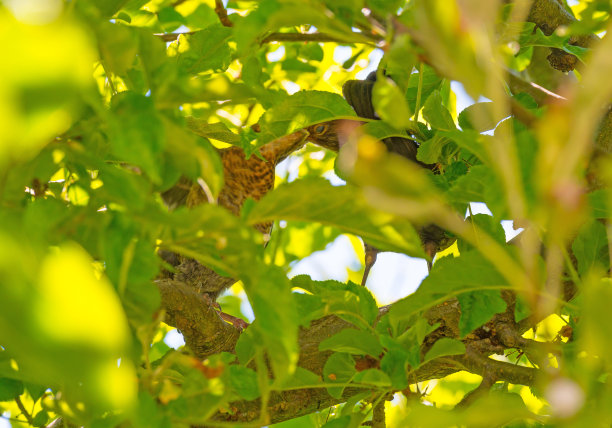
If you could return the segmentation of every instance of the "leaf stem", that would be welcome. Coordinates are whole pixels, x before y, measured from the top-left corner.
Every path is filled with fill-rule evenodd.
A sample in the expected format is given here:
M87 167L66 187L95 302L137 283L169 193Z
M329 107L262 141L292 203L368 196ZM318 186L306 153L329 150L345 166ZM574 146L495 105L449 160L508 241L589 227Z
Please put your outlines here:
M422 94L423 78L424 63L420 61L419 70L419 80L417 88L417 96L415 106L414 118L415 122L418 122L418 118L420 107Z

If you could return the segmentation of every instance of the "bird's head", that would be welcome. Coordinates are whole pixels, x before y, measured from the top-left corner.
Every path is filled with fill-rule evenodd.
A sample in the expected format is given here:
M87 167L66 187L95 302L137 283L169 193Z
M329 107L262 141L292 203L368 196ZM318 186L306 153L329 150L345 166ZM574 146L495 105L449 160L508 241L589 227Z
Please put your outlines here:
M338 120L332 120L334 121L324 122L312 125L306 128L309 134L305 141L307 141L333 151L339 151L339 142L337 130L338 130Z

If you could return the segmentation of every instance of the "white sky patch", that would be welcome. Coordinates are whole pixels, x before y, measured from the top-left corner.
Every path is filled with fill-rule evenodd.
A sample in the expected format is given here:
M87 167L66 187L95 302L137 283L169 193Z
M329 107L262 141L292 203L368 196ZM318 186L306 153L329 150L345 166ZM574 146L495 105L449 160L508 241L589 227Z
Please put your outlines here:
M341 186L346 185L346 181L345 181L338 176L336 174L333 170L330 170L323 174L323 177L327 179L333 186Z
M368 66L364 69L358 72L355 77L356 79L361 80L366 79L370 72L376 71L379 63L383 55L383 51L380 49L374 49L370 54L368 60Z
M352 55L352 50L350 47L346 46L337 46L334 50L333 54L333 58L336 63L341 64L348 60Z
M285 50L284 46L280 46L279 48L271 52L268 52L266 55L267 60L271 62L275 62L281 60L285 55Z
M336 280L342 282L346 282L348 278L347 268L357 271L360 267L360 263L357 258L350 240L346 236L341 235L328 245L325 250L316 252L296 263L291 269L288 276L292 277L303 274L309 275L314 280L320 281L325 280Z
M164 339L164 342L170 347L174 349L178 349L180 347L185 345L185 341L182 334L181 334L178 330L174 329L169 331L166 335Z
M376 262L371 270L367 281L366 286L376 297L379 304L384 305L389 304L416 291L423 279L428 275L427 264L425 259L421 259L409 257L403 254L393 253L379 253Z
M218 109L215 113L219 116L224 118L228 120L233 124L239 127L243 125L241 120L240 117L233 115L226 111L221 109Z
M286 80L282 80L281 84L286 91L291 95L292 95L297 92L301 89L299 85L291 81Z

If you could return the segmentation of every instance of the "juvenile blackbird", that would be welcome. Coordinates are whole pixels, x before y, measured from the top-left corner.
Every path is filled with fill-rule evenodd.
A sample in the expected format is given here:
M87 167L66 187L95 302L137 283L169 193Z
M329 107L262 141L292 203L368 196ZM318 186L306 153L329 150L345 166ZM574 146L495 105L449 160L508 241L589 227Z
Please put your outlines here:
M276 165L294 151L302 147L308 134L304 129L275 140L261 147L260 152L263 158L254 155L247 158L243 150L237 146L218 150L223 166L224 186L220 192L217 201L218 205L224 207L235 215L239 215L241 207L248 198L258 200L274 187ZM174 279L185 283L214 301L221 292L235 283L236 279L223 276L193 259L181 256L168 251L161 251L159 255L175 269ZM210 201L204 186L183 177L174 187L162 194L165 203L170 209L183 205L193 207ZM272 221L255 225L256 229L263 234L269 236L272 226Z
M349 80L345 82L342 88L343 95L346 100L353 108L359 117L371 119L381 119L376 116L372 101L372 92L376 79L376 72L372 72L365 80ZM431 260L437 252L449 247L454 240L447 235L444 230L433 223L419 228L417 231L421 239L424 251ZM335 151L339 151L338 132L339 121L334 121L324 124L320 124L309 128L309 141ZM418 145L413 139L398 137L389 137L382 141L389 152L398 154L428 169L433 169L435 165L427 165L417 160ZM364 241L365 257L365 268L361 285L365 285L370 270L376 261L379 250ZM428 260L428 268L431 269L431 261Z

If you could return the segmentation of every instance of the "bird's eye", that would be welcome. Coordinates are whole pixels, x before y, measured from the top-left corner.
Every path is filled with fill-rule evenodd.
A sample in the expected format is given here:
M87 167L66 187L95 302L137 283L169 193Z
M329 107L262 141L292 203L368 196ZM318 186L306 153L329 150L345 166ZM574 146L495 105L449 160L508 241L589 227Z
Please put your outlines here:
M319 134L323 134L327 129L327 125L323 124L318 124L314 129L315 133Z

